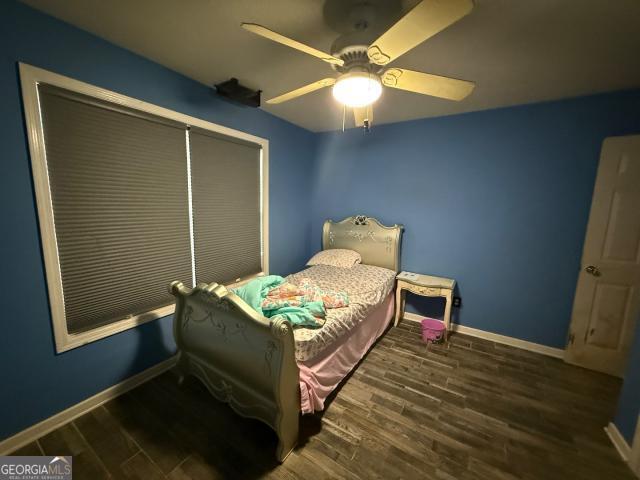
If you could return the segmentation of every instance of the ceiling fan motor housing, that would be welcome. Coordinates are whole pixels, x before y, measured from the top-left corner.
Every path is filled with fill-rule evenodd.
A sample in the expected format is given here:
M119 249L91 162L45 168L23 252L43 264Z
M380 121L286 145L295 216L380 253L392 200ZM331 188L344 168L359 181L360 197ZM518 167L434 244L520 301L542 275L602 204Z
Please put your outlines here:
M341 73L364 72L378 75L382 69L382 67L371 63L367 54L368 45L350 45L343 48L339 51L333 54L344 61L344 65L331 65L337 72Z

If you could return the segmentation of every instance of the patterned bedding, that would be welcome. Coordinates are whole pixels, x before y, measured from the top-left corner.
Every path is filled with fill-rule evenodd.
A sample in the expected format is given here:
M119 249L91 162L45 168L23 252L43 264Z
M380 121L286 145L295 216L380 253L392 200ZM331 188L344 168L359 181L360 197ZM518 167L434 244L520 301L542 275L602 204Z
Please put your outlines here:
M349 269L323 265L315 265L295 274L288 276L286 280L298 286L308 280L324 290L346 291L349 297L349 307L327 310L327 316L324 326L318 329L301 328L295 329L294 334L296 345L296 360L301 361L306 361L314 357L330 345L337 339L360 323L373 309L382 304L394 287L396 272L384 268L368 265L359 264Z

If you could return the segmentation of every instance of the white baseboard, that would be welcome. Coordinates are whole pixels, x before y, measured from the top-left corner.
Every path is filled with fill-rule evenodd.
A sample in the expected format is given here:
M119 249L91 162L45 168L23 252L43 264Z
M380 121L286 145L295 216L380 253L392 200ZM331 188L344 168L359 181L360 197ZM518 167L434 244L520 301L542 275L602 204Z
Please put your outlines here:
M452 324L452 331L480 338L534 352L561 359L564 358L565 350L519 339L460 325L456 324ZM409 312L404 312L403 319L416 322L425 317Z
M77 418L92 409L130 390L173 367L176 362L176 357L174 356L115 385L36 424L0 442L0 455L7 455L65 424Z
M626 462L628 462L631 452L631 448L614 423L610 422L604 429L611 441L623 460Z

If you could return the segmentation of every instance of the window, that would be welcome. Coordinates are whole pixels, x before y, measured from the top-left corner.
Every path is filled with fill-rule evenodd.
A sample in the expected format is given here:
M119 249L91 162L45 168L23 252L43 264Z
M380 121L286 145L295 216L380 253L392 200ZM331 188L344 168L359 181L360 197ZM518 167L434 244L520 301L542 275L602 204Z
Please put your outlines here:
M26 65L20 65L22 85L51 310L57 349L61 352L173 312L173 298L166 289L171 281L180 280L189 285L213 282L227 283L267 273L267 208L266 196L268 141L157 107Z

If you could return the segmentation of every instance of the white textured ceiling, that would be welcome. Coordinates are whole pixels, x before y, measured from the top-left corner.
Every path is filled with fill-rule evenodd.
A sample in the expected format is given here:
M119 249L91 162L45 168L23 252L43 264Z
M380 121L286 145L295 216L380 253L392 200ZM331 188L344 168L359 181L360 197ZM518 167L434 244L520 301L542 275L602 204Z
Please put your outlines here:
M454 102L388 89L375 105L374 124L445 115L630 88L640 87L640 0L478 0L471 14L395 61L390 65L475 81L478 87L466 100ZM249 33L240 28L240 21L258 23L327 52L338 34L323 23L323 0L22 0L27 4L95 34L207 85L212 85L236 76L246 86L262 90L265 99L333 74L330 66L319 60ZM341 129L342 109L332 98L330 88L278 105L262 105L266 111L312 131ZM403 0L404 11L416 4L418 0Z

